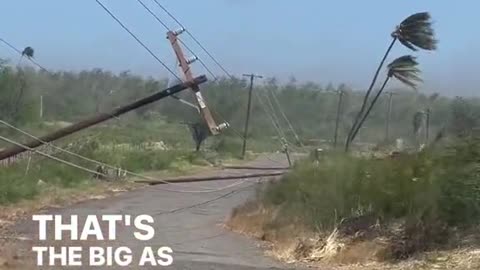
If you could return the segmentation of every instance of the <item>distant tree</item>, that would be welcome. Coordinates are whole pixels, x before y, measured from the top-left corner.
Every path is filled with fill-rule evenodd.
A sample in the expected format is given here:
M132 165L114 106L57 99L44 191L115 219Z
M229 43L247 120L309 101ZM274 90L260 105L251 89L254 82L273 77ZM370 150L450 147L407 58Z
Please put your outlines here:
M450 130L455 136L460 137L465 137L470 135L475 127L478 125L478 115L476 115L472 107L462 98L457 97L451 104L451 113L452 117L450 121Z

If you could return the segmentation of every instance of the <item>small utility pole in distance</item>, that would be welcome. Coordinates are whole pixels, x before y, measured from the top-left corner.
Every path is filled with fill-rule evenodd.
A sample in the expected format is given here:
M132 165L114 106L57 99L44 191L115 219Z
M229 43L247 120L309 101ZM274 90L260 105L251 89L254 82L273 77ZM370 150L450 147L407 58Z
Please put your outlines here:
M42 121L43 117L43 95L40 95L40 106L39 117Z
M386 114L385 133L385 141L388 142L389 138L390 123L391 117L392 106L393 96L396 93L392 92L389 91L384 93L388 95L387 111Z
M337 92L339 96L337 105L336 120L335 126L334 141L334 149L336 149L337 145L338 136L338 132L340 119L342 109L343 99L345 93L346 92L342 90L338 90L334 92Z
M245 157L246 151L246 147L248 132L249 123L251 107L251 102L253 87L253 83L255 78L263 78L263 76L252 74L243 74L244 77L248 77L250 78L250 82L248 98L247 111L245 124L244 133L243 143L242 152L242 159L246 158Z
M335 149L337 146L338 136L338 132L341 115L342 107L343 103L343 99L345 92L345 90L325 90L328 92L335 93L339 95L339 97L337 103L337 107L335 125L334 135L333 148Z
M425 112L426 116L425 127L425 145L427 145L429 140L429 136L430 122L431 109L429 108L427 108Z

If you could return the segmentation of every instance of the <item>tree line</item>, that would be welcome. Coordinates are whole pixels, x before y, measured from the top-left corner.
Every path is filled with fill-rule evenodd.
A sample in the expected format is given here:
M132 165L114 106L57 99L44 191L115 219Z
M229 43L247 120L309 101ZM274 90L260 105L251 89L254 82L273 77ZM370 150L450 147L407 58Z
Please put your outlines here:
M45 121L62 121L73 122L89 116L135 100L167 87L168 80L140 76L127 71L116 74L101 69L85 70L78 72L69 71L49 72L35 69L29 66L15 67L3 59L0 63L0 114L2 119L20 126ZM298 83L293 77L289 82L281 84L273 77L255 86L252 106L251 137L279 137L279 127L288 140L294 141L294 135L282 114L286 115L297 135L306 143L312 140L333 140L337 112L340 116L338 132L340 142L344 141L353 122L362 104L363 93L355 91L345 84L336 85L328 84L324 86L314 82ZM466 99L424 94L407 89L398 89L392 103L389 129L391 138L403 138L411 141L422 140L422 124L415 124L415 116L428 109L430 113L429 125L430 133L433 134L448 127L449 130L475 128L480 111L480 101L475 98ZM247 101L247 81L239 78L221 78L215 81L210 81L201 86L208 105L219 123L226 119L234 130L241 132L245 118ZM171 98L156 103L142 108L127 116L127 121L152 120L159 116L167 122L178 123L195 123L201 121L195 109ZM358 136L360 141L380 142L385 138L386 116L388 101L387 95L383 95L373 109ZM191 92L187 90L181 93L179 97L194 104ZM342 104L338 109L339 92L343 93ZM233 134L233 130L226 133Z

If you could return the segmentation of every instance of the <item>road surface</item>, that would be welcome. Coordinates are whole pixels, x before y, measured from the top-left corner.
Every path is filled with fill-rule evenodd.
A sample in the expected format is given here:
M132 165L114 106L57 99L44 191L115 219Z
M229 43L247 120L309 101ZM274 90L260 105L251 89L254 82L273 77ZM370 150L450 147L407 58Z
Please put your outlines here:
M110 241L46 241L39 242L38 223L31 220L20 222L15 228L15 233L25 239L19 245L21 266L17 269L147 269L183 269L202 270L229 269L233 270L254 269L299 269L290 265L285 265L266 256L259 243L244 236L229 231L222 226L232 209L251 198L260 179L250 179L243 182L236 180L229 180L208 182L150 186L127 192L115 197L101 200L93 200L81 203L67 209L46 210L43 214L58 214L66 218L77 214L82 222L87 215L127 215L136 216L144 214L150 215L154 218L155 238L145 242L133 238L133 227L120 225L117 229L117 239ZM114 266L108 267L96 267L85 266L88 262L84 253L84 267L37 267L35 253L30 250L34 245L47 246L82 246L84 250L92 246L129 247L133 253L133 262L127 267ZM156 249L163 246L171 247L173 251L173 264L167 267L159 266L138 266L138 261L145 246L150 246ZM259 159L248 164L256 166L272 166L287 165L284 156L279 155ZM213 173L226 174L252 173L257 171L247 170L230 170ZM52 228L48 227L48 235L53 235ZM102 229L107 230L104 225Z

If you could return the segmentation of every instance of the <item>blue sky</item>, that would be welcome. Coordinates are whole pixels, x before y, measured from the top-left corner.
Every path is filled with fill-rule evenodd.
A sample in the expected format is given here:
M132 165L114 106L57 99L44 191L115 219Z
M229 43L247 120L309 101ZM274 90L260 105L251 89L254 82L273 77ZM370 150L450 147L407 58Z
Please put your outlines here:
M439 45L438 52L417 52L425 82L423 91L435 91L450 95L476 95L480 84L480 76L475 74L480 68L480 55L476 48L480 48L480 37L478 33L480 2L472 0L453 1L417 0L388 1L382 0L349 1L343 0L329 1L317 0L157 0L168 8L217 58L234 75L252 72L287 80L292 74L299 82L314 81L324 84L344 82L358 89L366 88L379 60L390 41L389 35L396 24L413 12L429 11L433 18ZM117 72L127 70L137 73L159 77L167 77L167 72L92 0L6 0L1 3L2 10L0 35L18 47L33 46L36 51L36 59L48 68L74 70L98 67ZM134 0L101 0L163 60L169 65L174 66L174 56L165 37L165 30ZM142 0L149 6L172 28L177 28L176 24L150 0ZM186 35L185 40L216 73L222 73ZM16 59L16 55L0 44L0 57ZM394 50L390 59L410 52L399 45ZM197 74L206 72L196 63L194 69Z

